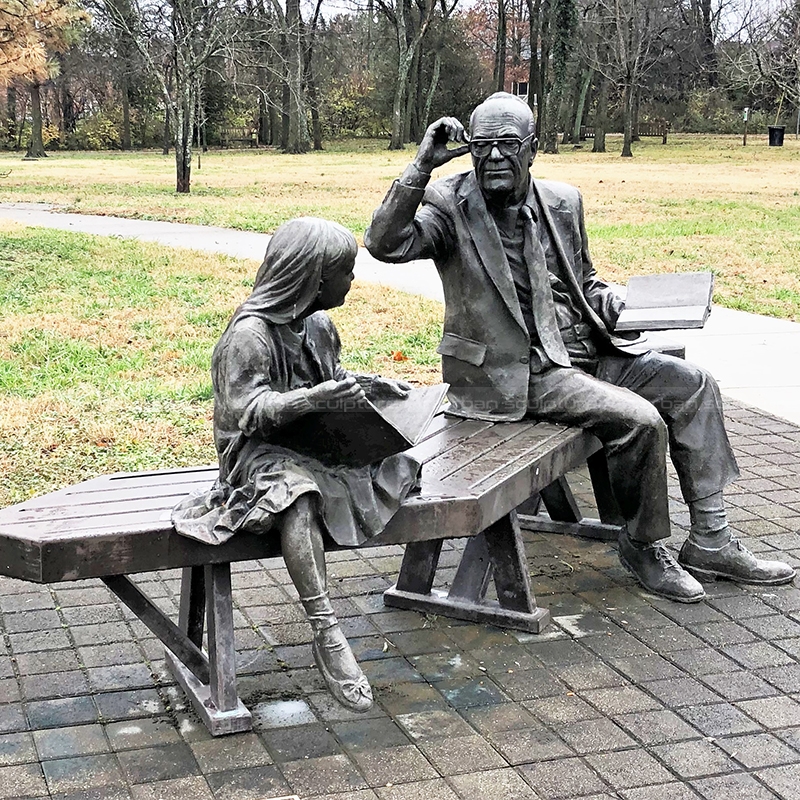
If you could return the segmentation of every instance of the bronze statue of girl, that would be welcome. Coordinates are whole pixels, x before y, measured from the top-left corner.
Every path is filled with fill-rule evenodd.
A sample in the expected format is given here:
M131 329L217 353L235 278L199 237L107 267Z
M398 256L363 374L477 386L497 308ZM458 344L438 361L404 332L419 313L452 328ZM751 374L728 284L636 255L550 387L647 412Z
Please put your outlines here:
M352 283L357 244L352 234L336 223L305 216L280 226L272 236L250 296L236 311L213 352L214 436L220 466L219 479L210 493L185 500L172 514L178 532L207 543L221 543L242 530L280 537L284 560L313 630L312 648L316 662L332 694L350 710L365 711L372 705L371 689L339 626L327 593L323 537L331 537L338 545L357 546L381 531L417 481L420 467L414 459L402 453L361 468L326 465L270 441L279 428L334 401L353 401L383 395L406 396L410 386L377 376L351 375L340 366L340 337L325 310L342 305Z

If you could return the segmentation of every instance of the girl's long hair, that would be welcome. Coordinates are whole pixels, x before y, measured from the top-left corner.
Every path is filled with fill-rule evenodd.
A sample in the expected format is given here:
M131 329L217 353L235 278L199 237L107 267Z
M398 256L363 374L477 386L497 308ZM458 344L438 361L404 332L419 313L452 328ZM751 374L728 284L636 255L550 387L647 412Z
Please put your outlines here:
M257 316L275 324L283 324L304 316L313 305L324 279L351 264L358 251L357 243L352 233L338 223L314 217L301 217L283 224L274 233L267 248L264 260L257 273L252 293L235 312L229 326L242 317Z

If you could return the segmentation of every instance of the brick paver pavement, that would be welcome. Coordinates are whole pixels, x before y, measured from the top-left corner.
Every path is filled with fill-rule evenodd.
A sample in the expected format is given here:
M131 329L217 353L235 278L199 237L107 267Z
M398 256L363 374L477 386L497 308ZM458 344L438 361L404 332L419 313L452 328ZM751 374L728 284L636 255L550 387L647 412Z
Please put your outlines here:
M554 623L543 636L516 633L384 608L381 595L397 573L402 551L396 547L329 554L330 585L340 619L375 690L376 707L364 717L351 714L331 701L312 662L309 630L280 560L239 564L234 574L241 696L254 712L254 732L213 740L193 715L164 669L162 645L97 581L39 586L0 578L0 799L53 797L59 800L258 800L296 793L303 800L609 800L750 800L800 797L800 591L794 586L760 589L711 584L707 602L686 606L648 597L634 585L609 545L565 537L526 535L535 592L553 614ZM800 563L800 427L731 403L728 424L743 476L728 493L731 523L752 549ZM163 607L177 613L178 573L139 575L138 582ZM689 521L673 478L672 518L678 545ZM460 553L451 547L443 558L451 578ZM585 475L575 480L581 500L590 494Z

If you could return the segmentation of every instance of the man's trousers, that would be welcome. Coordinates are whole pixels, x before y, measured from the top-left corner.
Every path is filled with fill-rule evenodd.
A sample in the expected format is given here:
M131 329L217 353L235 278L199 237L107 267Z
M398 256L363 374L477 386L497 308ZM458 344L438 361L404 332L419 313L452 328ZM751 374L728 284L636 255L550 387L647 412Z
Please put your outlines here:
M671 356L652 352L639 356L600 356L594 376L580 369L556 367L530 377L527 416L587 429L603 443L613 492L627 525L630 539L643 543L653 542L670 536L666 467L667 445L678 476L684 499L688 502L710 496L738 477L738 468L725 430L720 393L715 380L703 369Z

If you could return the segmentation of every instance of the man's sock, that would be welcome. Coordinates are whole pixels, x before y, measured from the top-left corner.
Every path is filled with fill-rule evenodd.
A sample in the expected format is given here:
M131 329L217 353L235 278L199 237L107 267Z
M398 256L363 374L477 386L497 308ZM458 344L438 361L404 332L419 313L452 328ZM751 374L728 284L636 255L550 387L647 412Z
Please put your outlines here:
M708 497L688 502L691 521L691 526L689 538L693 544L704 549L717 550L725 546L730 542L731 536L727 520L722 490Z

